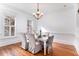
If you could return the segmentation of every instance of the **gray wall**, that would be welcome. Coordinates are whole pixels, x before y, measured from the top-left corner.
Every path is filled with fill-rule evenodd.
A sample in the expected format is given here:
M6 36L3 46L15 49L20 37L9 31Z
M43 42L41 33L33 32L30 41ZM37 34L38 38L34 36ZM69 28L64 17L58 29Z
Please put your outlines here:
M47 14L45 13L43 17L38 21L38 26L40 29L40 26L42 26L48 31L55 33L59 33L62 34L60 33L69 34L74 34L75 32L75 16L74 12L75 14L74 9L74 5L72 9L64 10L63 11L61 10L57 12L53 12L52 10L52 13ZM0 24L0 33L4 34L3 33L2 25L3 27L2 22L3 18L4 20L5 15L14 15L16 18L16 38L17 38L19 39L14 39L14 41L11 37L11 39L8 39L4 40L6 39L1 39L0 43L2 46L3 43L7 45L6 42L10 42L11 44L16 42L21 41L22 37L21 38L20 33L23 33L27 31L26 28L28 27L26 26L27 22L28 19L32 20L35 18L31 17L33 16L27 13L22 12L15 9L12 9L8 7L4 7L3 9L5 10L3 12L0 16L1 16L0 19L1 23ZM58 38L61 38L59 39L54 40L60 42L61 40L62 43L73 44L74 40L70 39L71 38L65 37L66 38L68 39L64 39L64 37L62 39L60 34L60 37L55 35L57 39ZM35 24L35 27L37 27L36 24L37 26L37 22L33 24Z
M5 16L10 15L11 16L15 16L15 20L16 24L15 25L16 29L15 27L16 31L16 37L12 38L5 38L5 39L0 37L0 46L2 46L15 43L18 42L20 42L22 40L22 36L19 35L22 33L26 33L27 25L27 20L32 18L27 16L30 16L28 15L27 14L22 12L15 9L12 9L8 7L5 6L4 5L2 10L0 9L1 12L2 11L1 13L0 11L0 32L0 36L4 35L4 29L3 31L4 25L4 20ZM20 37L19 38L19 36L20 36Z
M39 29L41 25L42 26L49 31L56 33L67 33L74 34L75 32L75 18L74 7L73 9L62 11L57 12L53 12L49 14L45 14L39 21Z

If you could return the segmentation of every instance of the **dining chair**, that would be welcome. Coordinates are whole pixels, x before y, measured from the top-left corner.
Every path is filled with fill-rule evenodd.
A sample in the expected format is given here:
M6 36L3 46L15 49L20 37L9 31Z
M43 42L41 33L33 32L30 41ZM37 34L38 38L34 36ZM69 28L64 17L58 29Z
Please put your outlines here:
M21 43L21 46L23 49L28 50L29 41L28 38L28 34L27 33L23 33L22 37L23 36Z
M29 49L28 50L32 53L34 54L40 51L41 50L41 46L40 42L36 40L34 34L29 34Z
M28 38L29 34L27 34L29 33L25 34L25 36L27 44L26 47L28 51L29 45L29 36Z
M52 44L53 42L54 36L49 36L47 42L46 43L47 49L48 55L52 49L53 50ZM51 50L50 51L50 49L51 49Z
M27 41L24 33L22 34L21 35L22 39L21 37L21 48L25 49L26 51L27 47Z

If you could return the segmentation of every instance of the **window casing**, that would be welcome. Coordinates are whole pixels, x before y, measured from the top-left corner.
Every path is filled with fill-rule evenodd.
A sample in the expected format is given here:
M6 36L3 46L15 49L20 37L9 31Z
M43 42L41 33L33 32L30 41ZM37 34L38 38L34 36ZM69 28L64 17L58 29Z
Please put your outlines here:
M4 20L4 36L15 36L15 18L12 16L6 16L6 18Z

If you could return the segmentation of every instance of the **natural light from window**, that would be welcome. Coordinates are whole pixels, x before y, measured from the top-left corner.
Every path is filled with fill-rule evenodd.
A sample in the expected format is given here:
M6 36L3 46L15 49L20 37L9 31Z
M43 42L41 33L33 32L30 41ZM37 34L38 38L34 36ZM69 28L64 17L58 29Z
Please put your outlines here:
M43 32L47 32L49 31L45 29L45 28L41 26L41 31Z

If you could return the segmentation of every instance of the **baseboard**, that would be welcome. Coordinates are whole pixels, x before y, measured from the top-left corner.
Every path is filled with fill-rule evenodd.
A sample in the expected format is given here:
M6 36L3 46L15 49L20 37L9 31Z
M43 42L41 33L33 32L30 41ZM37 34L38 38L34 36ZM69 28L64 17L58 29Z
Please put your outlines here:
M21 41L16 41L18 42L14 42L5 44L0 45L0 47L1 47L13 44L19 43Z
M75 33L53 33L51 34L56 34L67 35L75 36Z
M53 41L61 44L70 45L74 46L74 44L70 44L62 42L57 41Z

